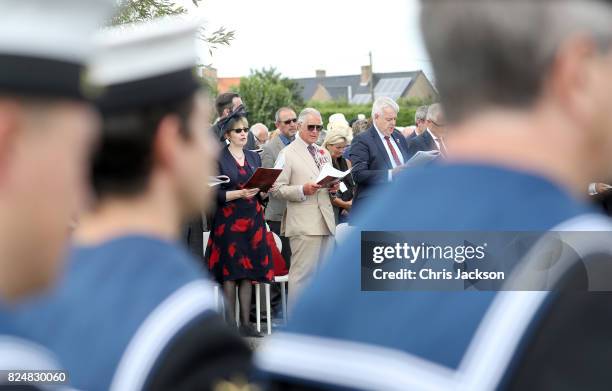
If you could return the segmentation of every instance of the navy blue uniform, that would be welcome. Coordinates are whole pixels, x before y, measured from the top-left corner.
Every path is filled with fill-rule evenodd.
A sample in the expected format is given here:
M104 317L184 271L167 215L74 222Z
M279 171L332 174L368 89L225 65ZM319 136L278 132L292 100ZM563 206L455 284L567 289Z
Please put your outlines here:
M342 388L351 389L453 389L463 385L466 390L493 389L504 382L523 338L533 326L533 321L552 296L542 292L362 292L360 273L360 234L356 231L346 241L318 275L297 304L287 331L276 338L257 356L257 364L284 388L291 389L290 384L301 384L316 389ZM359 217L359 229L371 231L461 231L465 230L508 231L538 231L549 230L568 220L593 212L590 207L575 199L551 181L531 174L492 166L474 165L437 165L429 168L408 170L387 192L376 197Z
M240 373L246 366L249 354L239 338L228 331L214 312L213 286L202 274L198 263L184 251L172 243L148 237L135 235L117 238L96 246L73 248L66 273L57 290L50 295L23 306L8 316L15 326L24 336L45 346L55 353L70 376L72 385L80 389L95 390L118 390L179 388L190 382L198 383L205 387L208 381L217 381L227 371ZM224 354L217 353L220 348L226 349Z

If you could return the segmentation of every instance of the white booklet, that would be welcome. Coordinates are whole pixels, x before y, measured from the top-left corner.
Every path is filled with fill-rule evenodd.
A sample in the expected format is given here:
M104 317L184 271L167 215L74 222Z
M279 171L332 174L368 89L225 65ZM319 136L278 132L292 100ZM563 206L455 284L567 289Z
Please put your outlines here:
M209 177L208 184L211 188L212 187L222 184L228 183L230 182L230 178L228 176L224 175L219 175L221 176L213 176Z
M422 166L434 160L440 156L440 152L436 150L432 150L430 151L418 151L409 161L405 163L406 167L415 167Z
M329 163L326 163L322 168L318 177L317 178L316 183L324 187L329 187L343 180L346 176L350 174L352 168L351 168L344 172L336 169Z

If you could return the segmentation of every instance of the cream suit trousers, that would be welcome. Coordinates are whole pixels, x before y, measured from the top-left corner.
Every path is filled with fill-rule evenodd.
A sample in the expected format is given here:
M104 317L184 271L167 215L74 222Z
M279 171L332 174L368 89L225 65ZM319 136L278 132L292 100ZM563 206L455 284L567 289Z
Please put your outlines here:
M288 302L289 308L293 308L296 299L318 269L324 259L332 248L333 240L333 236L311 235L289 237L292 254L288 278L289 289Z

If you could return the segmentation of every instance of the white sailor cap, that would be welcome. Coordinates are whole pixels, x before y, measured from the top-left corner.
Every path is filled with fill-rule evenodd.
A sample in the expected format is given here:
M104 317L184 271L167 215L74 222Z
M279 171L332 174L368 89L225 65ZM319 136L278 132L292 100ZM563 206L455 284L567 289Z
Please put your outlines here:
M122 110L167 102L187 97L203 86L196 74L196 66L198 62L196 46L196 33L201 23L197 21L187 21L178 17L170 17L150 22L117 27L103 32L96 40L96 50L88 74L88 83L103 90L98 101L100 108L105 111L112 110Z
M92 39L94 34L112 15L116 0L0 0L0 93L12 93L47 96L62 96L74 98L82 98L81 89L82 71L87 62L92 51Z

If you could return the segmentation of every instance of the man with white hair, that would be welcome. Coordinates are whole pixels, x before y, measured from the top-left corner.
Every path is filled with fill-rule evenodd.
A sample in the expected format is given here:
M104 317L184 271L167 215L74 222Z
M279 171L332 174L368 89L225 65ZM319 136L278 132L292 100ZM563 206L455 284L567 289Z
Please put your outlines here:
M431 105L427 111L426 120L427 129L421 134L413 138L410 143L410 154L412 155L419 151L428 151L435 150L440 151L442 156L446 156L447 151L445 142L446 128L443 109L440 103L436 103Z
M284 159L283 171L271 191L272 195L287 201L287 206L281 224L281 233L289 238L291 250L291 266L289 270L289 305L293 305L297 296L318 267L331 243L335 232L335 219L330 194L337 191L337 185L328 189L317 184L316 180L323 166L331 163L331 157L328 151L318 146L316 142L323 127L322 115L315 109L306 108L298 116L299 131L294 141L283 150L279 159Z
M353 208L362 203L373 191L381 185L392 181L395 176L405 168L405 164L410 157L409 147L405 137L395 128L399 107L396 102L387 97L380 97L373 103L372 116L373 124L368 130L353 139L349 155L349 159L353 166L353 177L357 185L357 189L353 203Z
M253 135L256 148L260 148L268 142L269 138L269 131L266 125L261 123L257 123L252 125L249 132Z

